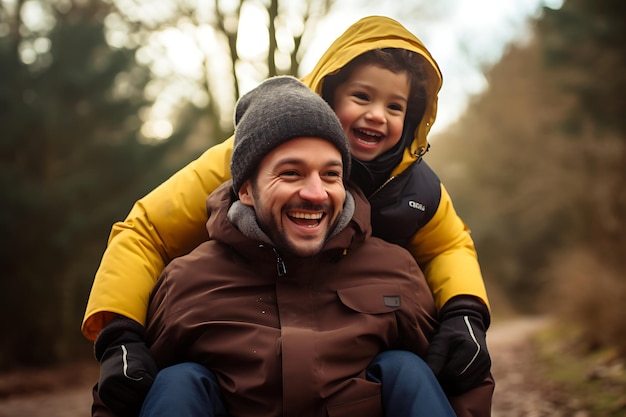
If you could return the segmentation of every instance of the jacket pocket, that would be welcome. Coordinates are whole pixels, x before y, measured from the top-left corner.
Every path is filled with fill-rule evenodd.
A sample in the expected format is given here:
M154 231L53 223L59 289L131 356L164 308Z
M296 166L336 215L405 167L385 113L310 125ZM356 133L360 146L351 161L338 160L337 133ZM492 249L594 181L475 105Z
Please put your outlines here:
M402 301L400 286L392 284L374 284L342 289L337 291L339 298L344 305L357 312L369 314L382 314L392 312L397 310L401 307Z

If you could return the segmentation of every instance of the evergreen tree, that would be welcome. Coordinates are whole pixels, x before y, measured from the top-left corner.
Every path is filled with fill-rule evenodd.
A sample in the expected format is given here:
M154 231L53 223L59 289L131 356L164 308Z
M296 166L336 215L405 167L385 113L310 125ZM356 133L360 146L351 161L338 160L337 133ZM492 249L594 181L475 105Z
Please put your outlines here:
M435 141L427 159L440 165L437 170L453 194L458 209L471 227L488 282L498 282L521 309L534 309L539 294L559 275L554 268L564 259L560 254L574 249L595 252L596 261L616 271L624 271L626 238L623 232L626 228L626 138L624 130L624 86L626 75L621 69L625 63L626 46L625 3L618 1L567 0L560 10L546 9L536 26L534 39L527 46L513 47L488 74L489 90L475 100L465 116L440 141ZM617 285L613 292L620 293Z
M0 349L0 369L11 365L51 363L68 358L87 346L79 331L86 298L112 222L122 218L133 202L167 175L160 162L165 151L177 143L175 139L162 146L148 146L137 141L140 125L138 115L142 107L149 105L144 96L144 88L150 78L149 72L135 63L133 50L110 48L105 39L104 19L112 6L100 1L75 2L71 8L61 8L62 2L38 2L47 25L30 27L20 20L22 2L17 2L18 9L11 12L8 7L0 8L0 26L11 29L0 34L0 122L3 132L0 136L0 181L3 195L0 207L0 249L3 278L0 282L1 326L5 342Z
M623 69L626 65L626 3L619 0L567 0L559 11L548 11L538 27L538 31L543 42L545 66L557 89L573 97L569 113L561 120L561 130L571 138L571 146L580 148L581 167L586 173L587 181L580 184L587 187L587 210L581 213L579 224L584 230L583 237L596 250L599 257L618 269L626 269L626 259L623 255L626 250L626 198L624 194L626 183L626 73Z
M560 129L569 139L568 145L576 151L577 170L582 178L578 181L579 197L569 212L577 212L570 225L580 230L579 240L572 250L557 258L553 275L560 284L556 287L559 297L555 307L565 320L577 323L581 331L578 342L581 347L590 349L611 347L626 357L626 323L622 318L626 287L623 275L626 265L626 156L626 74L623 69L626 65L626 3L619 0L567 0L561 10L548 12L538 27L543 42L545 67L558 90L571 97L567 115L560 120Z

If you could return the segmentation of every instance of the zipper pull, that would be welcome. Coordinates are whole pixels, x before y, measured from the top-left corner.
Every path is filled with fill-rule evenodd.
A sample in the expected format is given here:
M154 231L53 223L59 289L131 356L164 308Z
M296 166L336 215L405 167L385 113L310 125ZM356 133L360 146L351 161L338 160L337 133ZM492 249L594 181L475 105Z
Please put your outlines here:
M274 248L273 249L273 250L276 256L277 262L277 268L278 276L281 277L287 274L287 270L283 260L279 252Z

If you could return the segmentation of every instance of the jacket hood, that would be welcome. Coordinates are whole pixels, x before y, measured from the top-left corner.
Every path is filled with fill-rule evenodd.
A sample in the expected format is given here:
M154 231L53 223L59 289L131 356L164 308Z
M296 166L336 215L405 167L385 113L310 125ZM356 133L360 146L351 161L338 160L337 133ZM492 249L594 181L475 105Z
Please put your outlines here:
M356 57L370 50L384 48L399 48L413 51L424 58L427 81L426 89L427 101L424 115L414 132L414 137L409 148L405 152L403 161L394 172L394 174L403 170L428 150L427 136L436 118L438 93L442 85L442 76L438 65L422 42L398 22L390 18L382 16L370 16L360 20L351 26L334 41L319 60L313 70L301 80L321 96L324 79L327 75L335 73Z
M207 208L208 220L206 224L209 239L216 240L235 248L236 252L246 257L253 257L258 256L259 245L267 245L263 238L253 239L247 237L228 220L228 211L232 202L232 180L229 180L213 192L207 199ZM360 189L355 187L348 189L354 200L354 214L348 224L338 234L331 238L324 248L322 252L344 252L362 243L371 233L371 217L370 206Z

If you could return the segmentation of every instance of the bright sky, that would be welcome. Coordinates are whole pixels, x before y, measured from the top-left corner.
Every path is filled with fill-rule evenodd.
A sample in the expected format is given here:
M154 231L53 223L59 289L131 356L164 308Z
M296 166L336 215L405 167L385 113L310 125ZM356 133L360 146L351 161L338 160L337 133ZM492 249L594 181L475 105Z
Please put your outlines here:
M443 130L464 112L471 96L485 91L487 83L482 71L499 60L506 47L513 42L524 42L530 35L529 19L539 17L543 5L554 8L560 7L563 0L440 0L433 2L428 0L414 1L412 5L394 0L337 0L332 12L318 26L301 64L301 76L309 72L329 45L354 22L367 15L386 15L397 20L424 42L441 68L444 81L440 94L437 120L432 129L433 134ZM144 58L154 63L152 71L163 76L173 72L191 78L203 72L198 45L210 56L215 56L211 66L217 80L231 68L220 68L220 60L216 55L210 32L199 33L185 26L163 32L159 36L170 60L161 59L162 55ZM238 51L243 58L262 60L267 50L267 30L263 23L267 18L266 12L245 1L239 24ZM158 99L144 127L154 131L147 136L166 138L171 132L168 100ZM254 88L264 76L243 61L238 68L238 73L251 75L240 79L242 93ZM130 3L126 0L115 0L119 4L129 4L123 9L130 14L130 5L142 4L151 5L146 9L139 8L133 12L144 19L153 2L145 0ZM164 97L189 96L189 89L181 89L176 83L168 82L164 88L171 91ZM281 0L281 5L291 11L302 6L301 0ZM194 101L201 105L206 99L196 90ZM163 54L156 49L142 48L142 54ZM230 123L231 112L227 111L223 116L225 123ZM222 101L225 110L235 104ZM289 25L300 19L285 19ZM279 32L277 39L291 39L290 35L281 37ZM289 28L297 33L301 28ZM222 8L231 3L222 2ZM283 50L292 49L288 44ZM208 0L196 0L199 4Z
M432 132L441 131L460 116L465 109L471 96L482 92L488 86L481 70L497 62L508 45L514 42L523 42L529 38L528 18L538 17L543 5L558 9L564 0L462 0L414 1L412 6L396 0L338 0L332 12L320 23L301 63L301 76L309 72L327 47L354 22L367 15L385 15L396 19L423 41L441 68L444 81L440 94L438 116ZM217 46L209 26L195 27L189 24L182 24L177 27L160 32L151 40L160 44L162 48L142 47L138 54L139 61L150 63L153 71L163 79L154 83L147 93L159 98L145 119L146 136L164 139L172 133L172 127L169 118L173 103L184 97L201 106L206 103L208 97L193 84L193 80L203 77L202 54L198 48L202 48L207 56L215 56L211 66L215 79L220 79L220 71L230 71L227 60L216 55ZM267 30L262 23L267 19L265 12L246 2L242 11L238 47L241 56L252 58L266 54ZM154 3L150 0L114 0L130 18L147 19L171 12L168 8L169 2ZM29 1L24 4L22 16L26 25L32 30L49 29L54 23L43 10L43 2ZM42 37L20 52L25 63L32 62L38 54L47 52L51 47ZM126 32L114 28L124 26L110 15L107 21L109 29L108 39L111 44L122 46L128 39ZM257 70L242 62L244 73L256 74L241 85L242 94L253 88L261 81ZM302 7L300 0L281 0L282 5ZM206 0L195 0L200 10L211 10ZM16 0L5 0L5 5L13 6ZM298 20L286 17L286 23L292 24ZM278 34L278 40L291 38ZM235 104L223 102L225 108ZM297 33L301 28L290 28ZM170 78L176 74L176 83Z
M369 3L366 7L358 7L359 0L345 0L341 2L342 7L327 17L320 25L317 31L318 35L309 49L301 65L304 74L310 71L317 60L335 38L357 20L368 15L380 14L389 16L397 20L424 42L439 65L443 74L444 83L439 97L439 108L437 120L433 127L433 132L441 130L456 120L465 109L470 96L482 92L488 86L482 72L482 67L496 63L500 58L507 45L513 42L523 42L529 38L528 18L539 16L542 5L559 9L563 0L449 0L440 2L438 6L446 7L447 11L437 12L441 19L406 19L402 17L406 12L406 3L392 0L384 0ZM399 7L397 3L403 3L405 7Z

